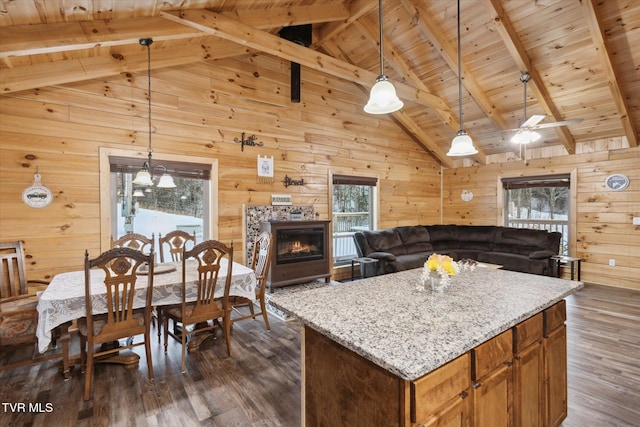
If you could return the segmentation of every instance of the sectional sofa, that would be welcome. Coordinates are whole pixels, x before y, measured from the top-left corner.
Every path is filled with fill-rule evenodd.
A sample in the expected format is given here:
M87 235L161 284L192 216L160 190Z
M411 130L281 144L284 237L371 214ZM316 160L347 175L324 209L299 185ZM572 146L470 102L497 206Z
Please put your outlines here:
M414 226L402 226L381 230L356 232L354 237L359 257L366 257L378 259L377 274L384 274L421 267L431 253L449 254L455 260L472 259L482 262L501 265L503 269L541 275L550 275L552 266L549 257L559 254L561 233L542 230L493 226L439 225L418 225Z

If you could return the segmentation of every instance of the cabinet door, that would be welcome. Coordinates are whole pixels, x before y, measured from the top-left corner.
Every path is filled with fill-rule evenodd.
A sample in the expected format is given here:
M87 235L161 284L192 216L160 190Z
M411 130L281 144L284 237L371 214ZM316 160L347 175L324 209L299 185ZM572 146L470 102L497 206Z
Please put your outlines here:
M537 341L518 353L514 358L514 425L517 427L538 427L543 425L544 411L544 377L543 346L541 341Z
M461 394L444 406L442 410L430 417L422 423L417 424L416 427L470 427L471 413L471 399L466 391Z
M472 385L473 405L473 425L479 427L506 427L511 425L512 413L512 401L513 369L510 361L497 369L487 376Z
M546 421L545 426L551 427L555 427L560 425L567 415L567 364L566 341L566 326L563 325L548 334L544 341L544 366L546 386Z
M470 355L466 353L459 357L421 378L415 381L411 382L411 399L410 404L411 422L416 423L423 422L435 414L441 412L441 408L451 403L452 401L468 394L468 390L471 384L470 377Z
M539 313L520 323L513 328L514 336L514 400L513 405L514 425L518 427L542 427L545 413L544 384L543 337L543 314Z

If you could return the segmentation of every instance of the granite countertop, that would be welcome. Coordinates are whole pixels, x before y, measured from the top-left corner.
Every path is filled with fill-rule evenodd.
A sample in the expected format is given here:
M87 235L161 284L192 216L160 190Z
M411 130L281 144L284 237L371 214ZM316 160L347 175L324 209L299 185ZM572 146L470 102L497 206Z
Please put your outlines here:
M487 268L478 267L471 271L464 271L454 278L449 289L443 293L416 290L422 268L293 293L275 293L270 296L270 303L310 327L385 369L404 379L415 380L482 343L583 288L582 282Z

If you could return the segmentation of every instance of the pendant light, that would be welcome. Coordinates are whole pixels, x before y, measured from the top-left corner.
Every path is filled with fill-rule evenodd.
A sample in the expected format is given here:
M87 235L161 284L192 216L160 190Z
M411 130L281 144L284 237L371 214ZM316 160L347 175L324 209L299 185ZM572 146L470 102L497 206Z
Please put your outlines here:
M458 80L459 102L459 107L460 129L452 141L451 147L446 156L463 156L476 154L478 151L474 146L471 138L463 128L462 94L462 77L461 56L460 13L460 0L458 0L457 5L458 10L457 19L458 45Z
M149 140L148 145L148 160L143 164L143 168L137 173L135 179L131 182L136 185L147 186L153 186L152 173L155 168L152 168L152 148L151 144L152 136L151 113L151 75L150 52L150 47L153 42L152 38L144 38L139 40L140 44L147 47L148 77L148 136ZM164 168L164 172L160 179L157 188L175 188L176 186L171 175L168 174L166 167L157 164L156 168L159 167Z
M379 9L380 63L380 74L376 79L375 83L371 90L369 101L364 107L364 111L370 114L385 114L397 111L403 107L403 102L398 98L394 87L384 73L383 50L383 39L382 4L382 0L379 0Z

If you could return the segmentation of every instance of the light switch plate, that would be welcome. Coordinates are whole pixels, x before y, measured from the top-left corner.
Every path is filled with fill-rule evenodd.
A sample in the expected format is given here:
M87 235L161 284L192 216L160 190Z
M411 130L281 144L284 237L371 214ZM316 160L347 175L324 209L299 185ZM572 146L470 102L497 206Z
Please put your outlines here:
M633 225L640 225L640 217L633 217Z

